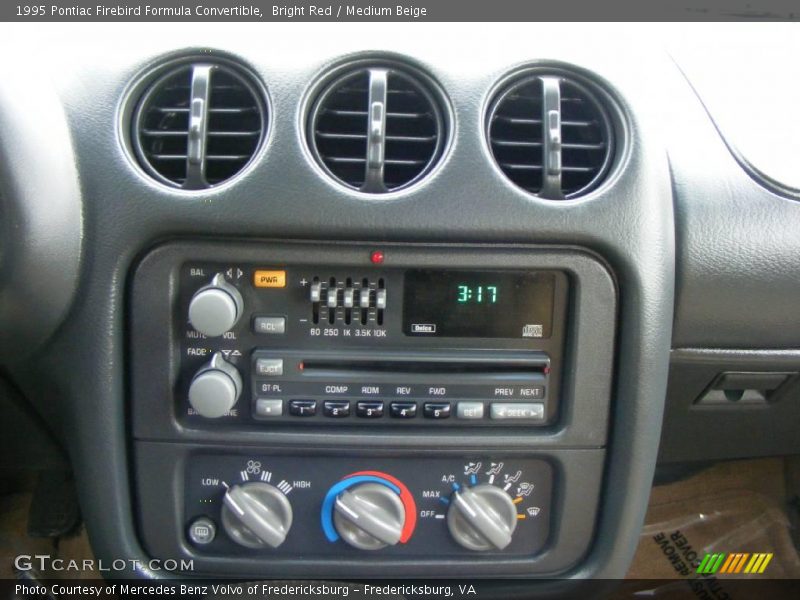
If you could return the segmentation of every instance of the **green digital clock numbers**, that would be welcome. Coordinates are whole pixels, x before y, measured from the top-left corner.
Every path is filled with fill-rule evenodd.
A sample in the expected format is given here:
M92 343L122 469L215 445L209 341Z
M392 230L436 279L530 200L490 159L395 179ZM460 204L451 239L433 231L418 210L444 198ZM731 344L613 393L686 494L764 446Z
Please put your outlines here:
M492 285L477 285L457 284L457 302L460 304L467 304L471 303L480 304L496 304L498 300L498 286Z

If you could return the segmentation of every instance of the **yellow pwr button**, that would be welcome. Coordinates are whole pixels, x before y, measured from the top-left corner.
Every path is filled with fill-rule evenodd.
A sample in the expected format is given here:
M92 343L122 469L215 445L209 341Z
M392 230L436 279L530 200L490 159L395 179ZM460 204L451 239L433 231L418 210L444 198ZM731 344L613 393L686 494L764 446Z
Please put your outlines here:
M257 270L254 274L254 286L258 288L284 288L286 285L286 271L282 270Z

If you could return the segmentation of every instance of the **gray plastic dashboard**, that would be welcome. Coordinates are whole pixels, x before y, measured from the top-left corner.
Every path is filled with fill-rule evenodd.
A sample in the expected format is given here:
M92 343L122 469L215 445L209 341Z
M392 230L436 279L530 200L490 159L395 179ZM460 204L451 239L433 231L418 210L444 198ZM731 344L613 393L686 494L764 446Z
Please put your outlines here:
M154 26L144 38L141 28L98 27L8 32L1 45L6 56L21 56L26 70L42 80L59 101L40 108L49 119L1 105L0 112L13 111L15 129L0 130L0 142L6 154L20 136L45 136L44 123L60 122L70 135L50 140L66 156L75 156L76 175L64 174L64 192L79 185L83 204L52 230L66 239L82 240L81 247L54 253L52 260L76 272L59 290L77 289L66 318L49 317L60 324L24 358L4 351L6 369L68 446L93 547L99 558L145 558L136 526L130 448L128 323L130 272L147 251L167 240L291 240L577 247L600 258L614 275L618 293L618 329L608 348L615 348L609 443L595 537L582 559L559 576L622 578L637 543L657 457L671 346L797 348L797 249L798 203L767 191L744 172L728 150L685 78L661 45L648 38L647 32L621 27L612 36L604 27L550 26L531 32L531 25L476 26L428 24L405 28L374 25L323 29L271 26ZM420 185L385 199L366 199L332 183L322 175L303 146L303 104L315 80L343 60L367 56L408 61L437 80L453 109L452 142L440 166ZM159 61L192 53L219 53L247 64L265 83L272 111L267 142L256 163L232 183L206 192L184 193L156 184L135 165L120 136L123 100L133 81ZM483 138L483 118L494 84L519 67L541 64L576 68L607 85L624 111L625 147L609 181L582 199L560 202L538 200L511 186L493 165ZM13 162L2 174L4 204L22 201L16 187L36 186L26 165ZM770 307L743 321L754 306Z

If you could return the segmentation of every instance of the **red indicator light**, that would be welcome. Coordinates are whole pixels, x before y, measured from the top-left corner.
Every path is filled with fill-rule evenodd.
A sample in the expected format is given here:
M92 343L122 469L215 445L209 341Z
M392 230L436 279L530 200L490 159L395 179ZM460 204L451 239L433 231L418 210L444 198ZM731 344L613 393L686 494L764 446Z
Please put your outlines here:
M304 362L300 362L298 366L298 369L301 371L305 370L304 369Z
M385 261L385 256L384 251L376 250L371 253L370 259L373 264L381 264Z

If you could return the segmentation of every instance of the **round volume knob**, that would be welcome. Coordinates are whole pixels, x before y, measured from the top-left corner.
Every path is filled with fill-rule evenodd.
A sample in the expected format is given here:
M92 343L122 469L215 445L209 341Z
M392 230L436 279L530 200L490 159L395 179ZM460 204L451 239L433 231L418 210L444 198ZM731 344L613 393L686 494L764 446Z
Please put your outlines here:
M293 515L291 504L285 495L276 487L266 483L255 482L230 487L224 496L222 514L222 524L228 535L237 543L248 548L257 549L268 547L276 548L283 543L292 525Z
M336 530L344 541L353 547L364 550L377 550L384 547L397 544L400 540L405 522L405 509L399 496L386 486L375 483L364 483L342 492L336 499L334 506L333 520Z
M465 548L478 551L495 549L502 550L510 543L517 524L517 511L509 495L498 487L486 483L470 488L465 488L453 494L447 516L447 522L450 533L456 542Z
M223 274L216 274L210 284L199 289L192 298L189 305L189 321L196 331L210 337L217 337L233 328L243 313L243 299L237 288L226 281Z
M222 353L215 353L210 362L198 371L193 378L188 391L189 402L196 412L205 418L217 418L223 416L236 404L242 388L242 379L237 369L223 358Z

